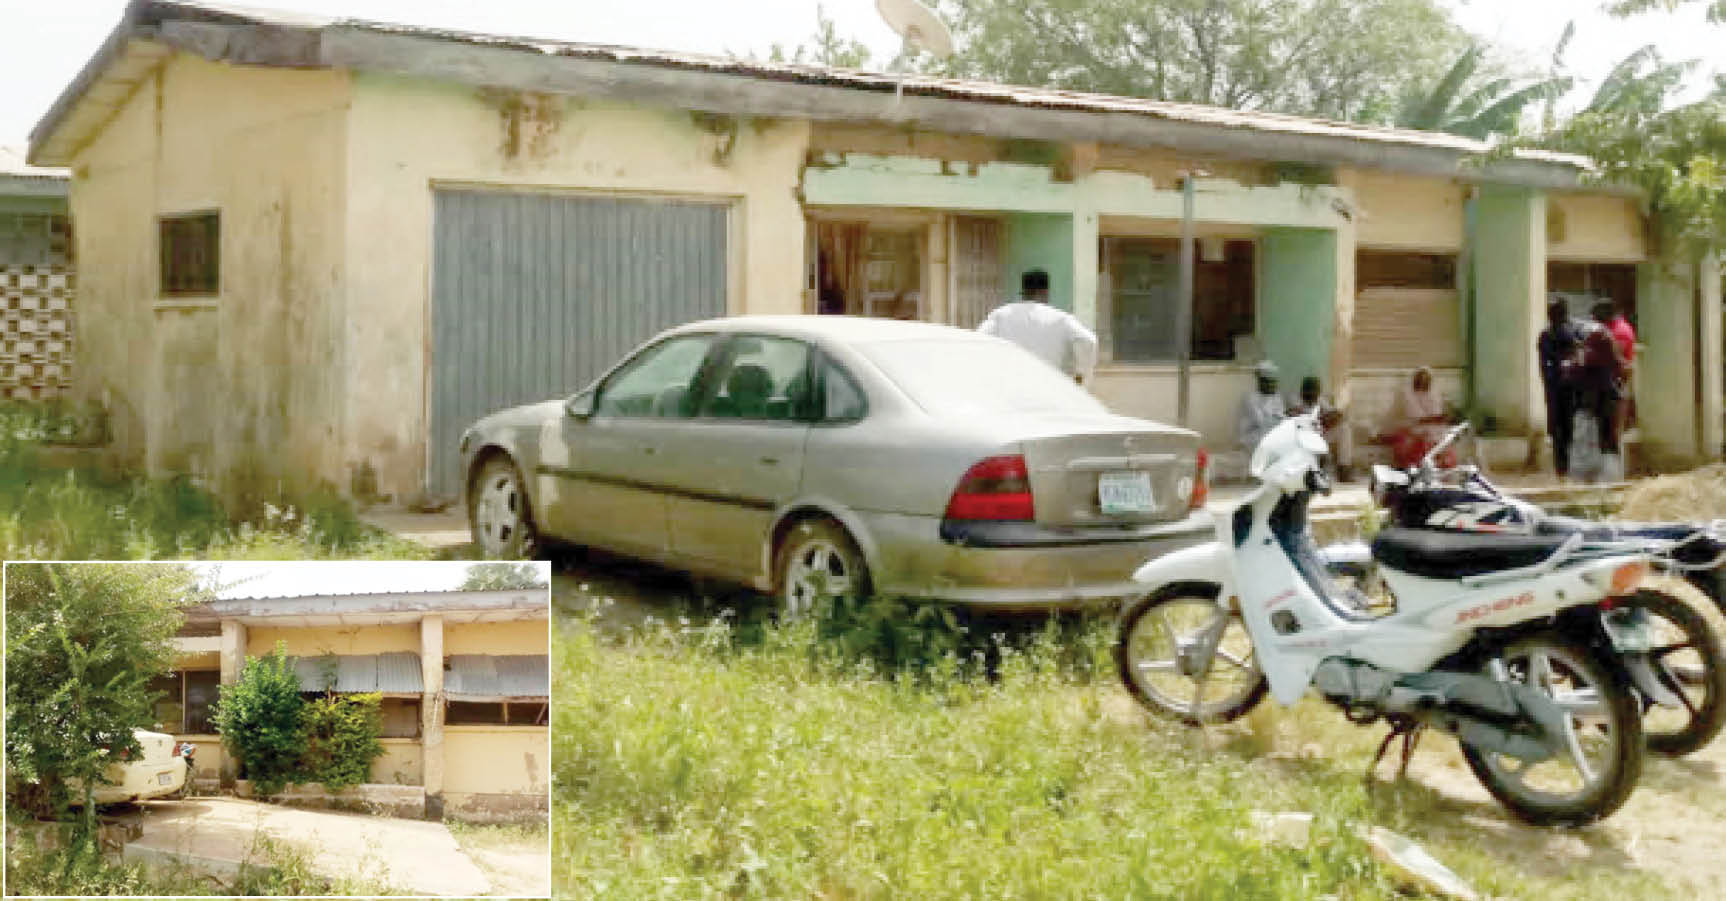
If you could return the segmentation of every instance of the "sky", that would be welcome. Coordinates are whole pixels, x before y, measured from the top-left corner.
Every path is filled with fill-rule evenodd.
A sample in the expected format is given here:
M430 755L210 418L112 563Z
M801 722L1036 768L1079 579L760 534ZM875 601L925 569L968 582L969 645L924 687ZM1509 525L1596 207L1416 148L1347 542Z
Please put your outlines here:
M227 586L217 593L220 598L254 598L325 594L456 590L466 575L468 563L436 561L308 561L304 562L229 562L192 564L193 568L216 579L219 585ZM549 563L539 562L542 578L549 581Z
M867 43L879 57L891 56L899 41L875 11L875 0L417 0L246 0L239 4L407 24L676 50L764 55L773 42L794 46L813 32L818 1L835 21L839 32ZM1617 21L1599 11L1602 0L1440 0L1453 8L1464 27L1528 53L1530 62L1544 66L1566 22L1575 18L1579 27L1567 59L1583 83L1574 96L1583 97L1610 65L1644 43L1657 43L1668 57L1706 59L1704 71L1726 71L1726 26L1705 25L1700 3L1675 13L1655 13ZM38 120L119 20L124 0L0 0L0 142L21 145Z

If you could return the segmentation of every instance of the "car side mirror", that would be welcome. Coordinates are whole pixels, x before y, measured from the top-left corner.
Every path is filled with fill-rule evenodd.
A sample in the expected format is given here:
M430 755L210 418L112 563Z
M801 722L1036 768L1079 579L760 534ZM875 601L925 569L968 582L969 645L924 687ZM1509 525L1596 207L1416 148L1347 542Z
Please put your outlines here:
M566 414L571 417L581 419L589 418L594 414L595 406L595 394L590 390L570 397L564 404Z

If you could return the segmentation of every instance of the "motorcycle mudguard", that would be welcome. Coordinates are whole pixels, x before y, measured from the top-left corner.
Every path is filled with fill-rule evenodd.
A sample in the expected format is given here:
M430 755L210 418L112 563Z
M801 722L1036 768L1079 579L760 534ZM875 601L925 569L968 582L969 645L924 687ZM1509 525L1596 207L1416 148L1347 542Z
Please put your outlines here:
M1172 552L1150 560L1133 573L1133 580L1144 588L1146 594L1151 594L1168 585L1197 582L1220 585L1219 599L1226 599L1235 592L1227 550L1218 542L1211 541Z

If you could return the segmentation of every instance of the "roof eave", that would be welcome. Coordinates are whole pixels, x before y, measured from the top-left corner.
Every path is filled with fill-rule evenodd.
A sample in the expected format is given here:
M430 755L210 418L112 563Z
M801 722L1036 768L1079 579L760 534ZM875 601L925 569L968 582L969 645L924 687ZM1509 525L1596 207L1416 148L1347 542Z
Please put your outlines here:
M730 67L711 60L370 23L282 17L156 0L134 0L113 33L31 134L30 162L67 164L87 135L53 140L80 101L126 53L128 42L141 38L212 60L278 67L328 67L503 88L578 95L652 106L670 106L719 114L878 124L998 138L1109 143L1258 160L1291 160L1559 190L1581 189L1635 195L1634 188L1588 184L1586 163L1537 153L1476 165L1483 145L1463 139L1265 115L1254 124L1195 120L1185 107L1132 108L1130 100L928 80L898 86L891 76L740 64ZM1228 119L1229 110L1200 111L1194 115ZM1120 109L1097 108L1118 101Z

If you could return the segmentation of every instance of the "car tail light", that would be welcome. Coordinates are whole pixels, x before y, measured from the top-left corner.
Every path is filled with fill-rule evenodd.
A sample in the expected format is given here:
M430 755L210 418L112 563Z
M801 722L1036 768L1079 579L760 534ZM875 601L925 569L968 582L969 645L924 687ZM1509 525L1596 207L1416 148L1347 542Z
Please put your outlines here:
M971 466L962 477L951 496L944 516L950 520L1030 521L1035 519L1034 507L1026 463L1022 455L1004 455L986 458Z
M1201 447L1196 453L1194 479L1189 502L1189 510L1196 510L1201 508L1208 502L1208 453Z

